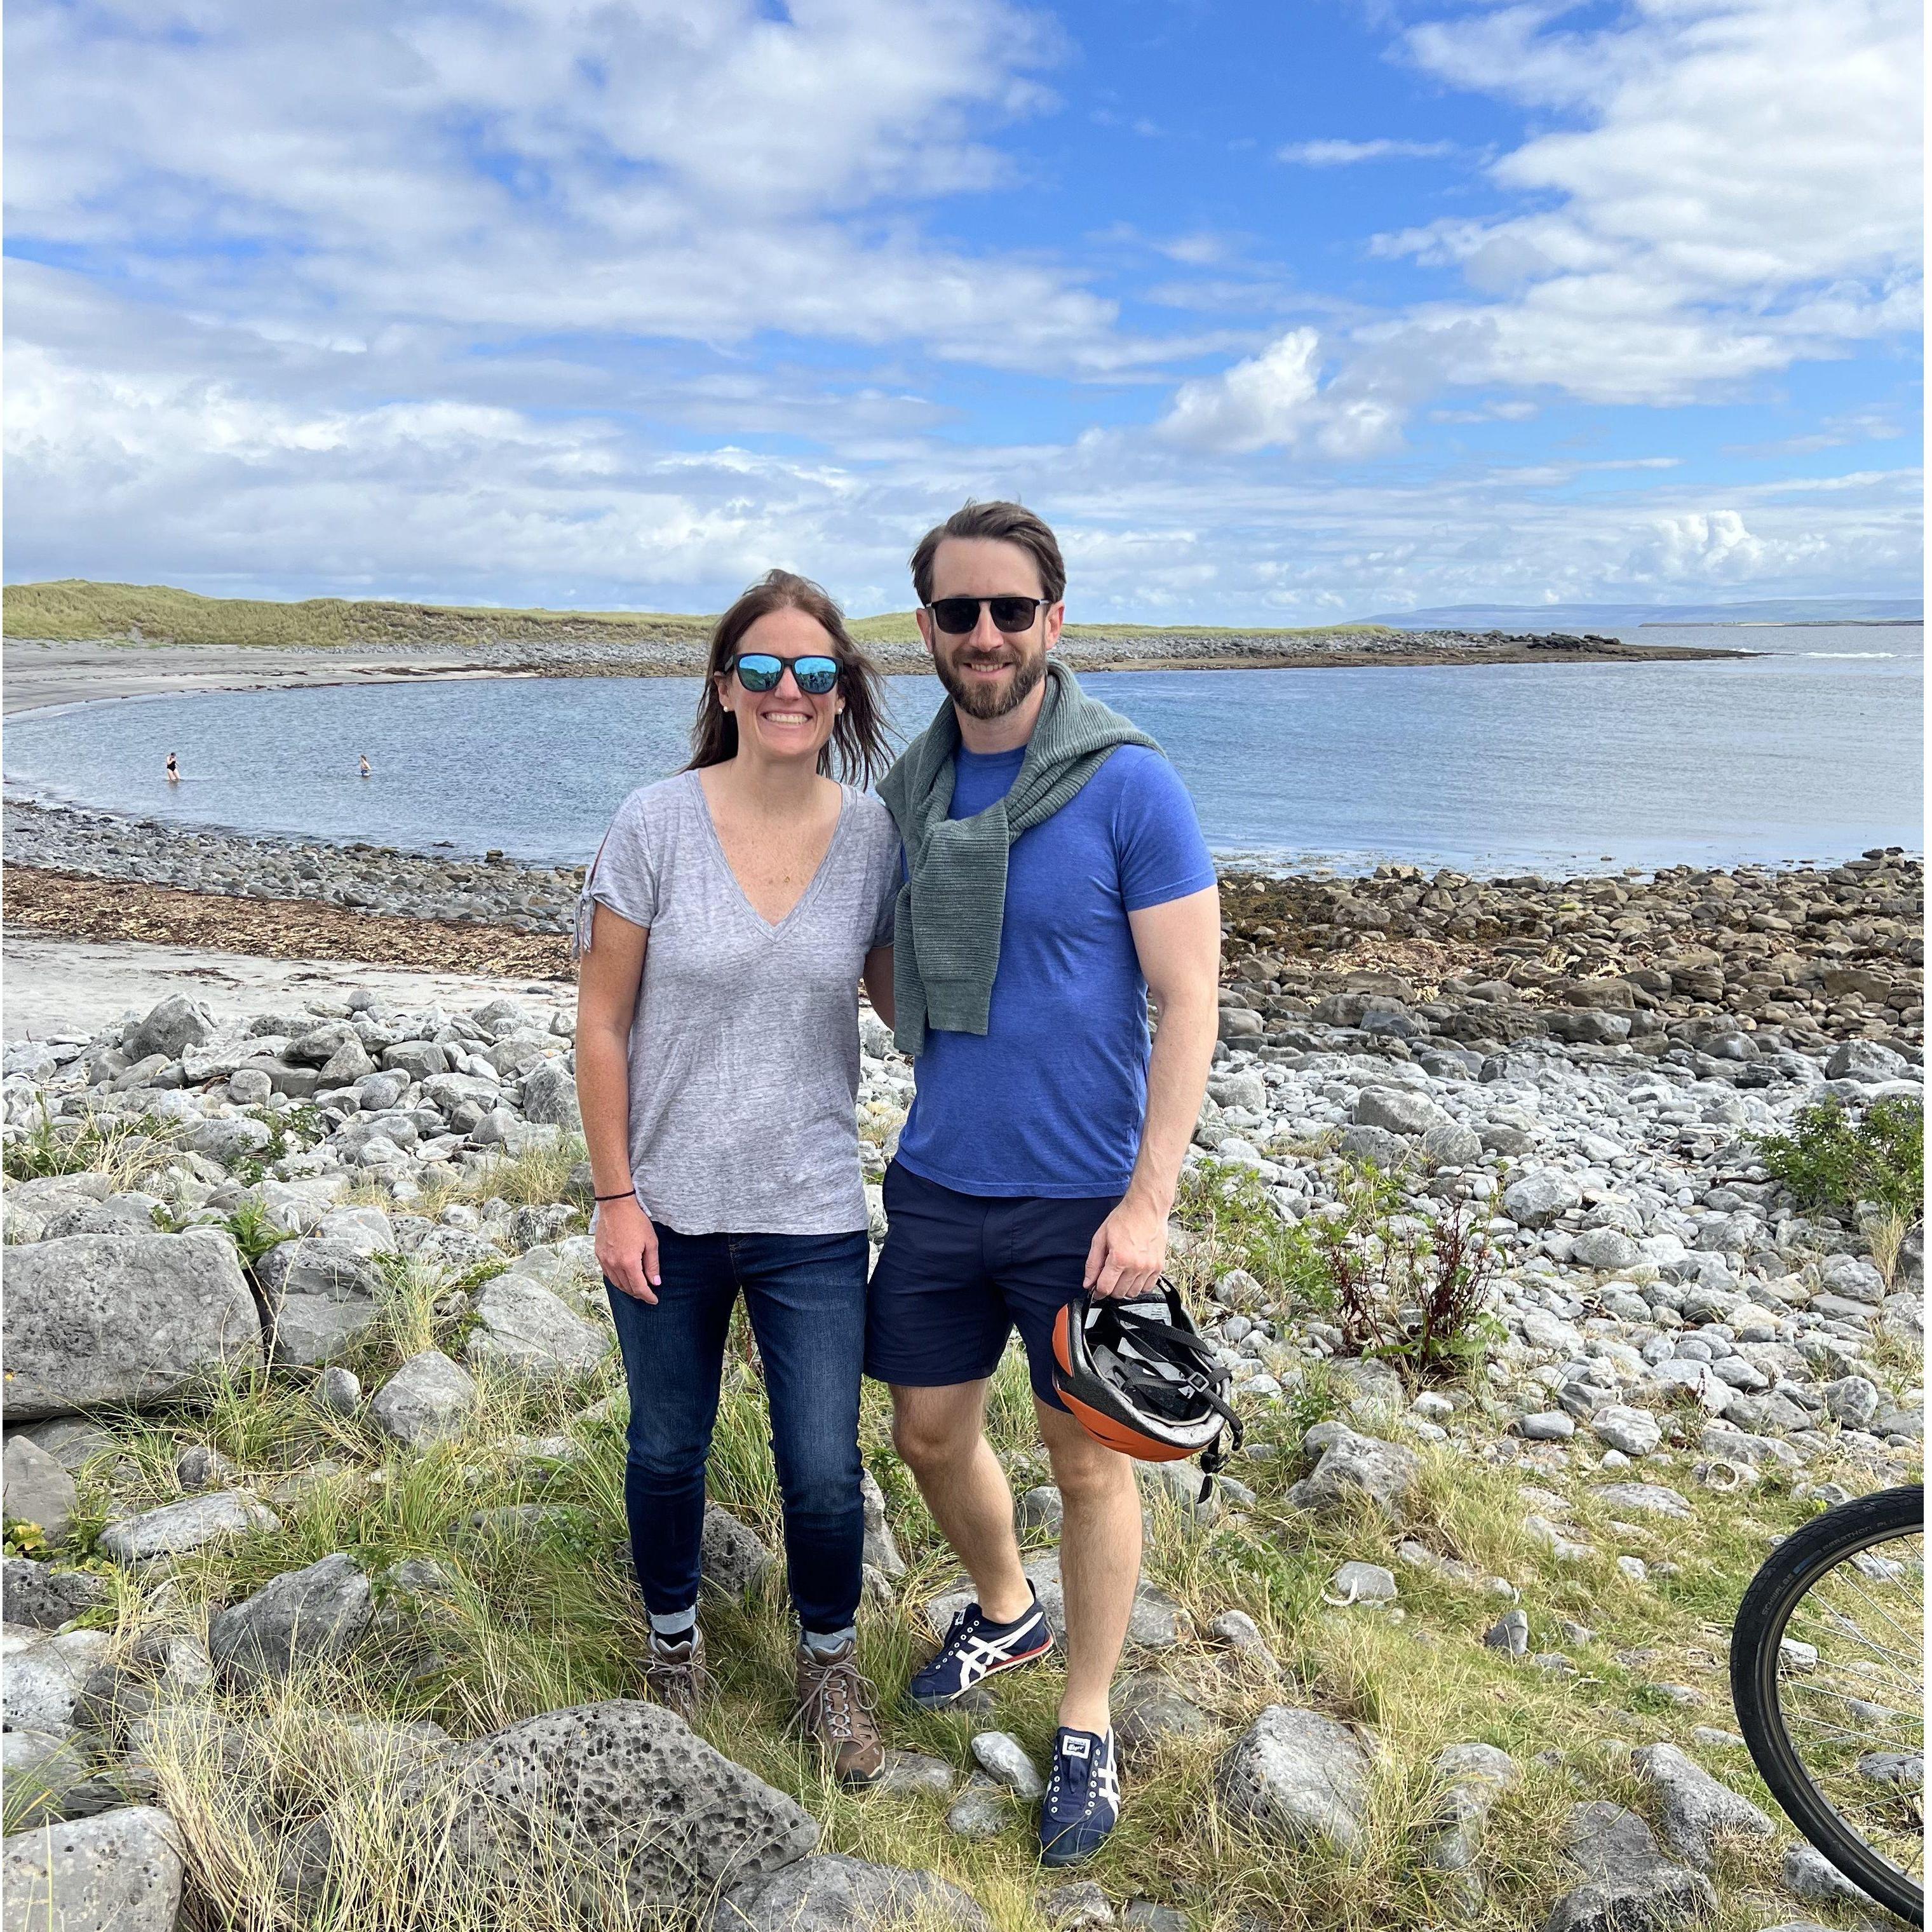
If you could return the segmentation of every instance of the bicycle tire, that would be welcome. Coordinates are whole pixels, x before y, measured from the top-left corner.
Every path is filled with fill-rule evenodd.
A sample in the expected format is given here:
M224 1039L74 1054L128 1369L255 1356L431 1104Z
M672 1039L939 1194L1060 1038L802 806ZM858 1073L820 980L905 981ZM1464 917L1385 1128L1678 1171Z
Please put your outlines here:
M1730 1667L1733 1706L1752 1760L1778 1802L1806 1838L1840 1874L1893 1912L1916 1924L1923 1925L1923 1885L1875 1850L1854 1832L1808 1773L1786 1729L1778 1693L1780 1647L1792 1614L1809 1589L1840 1563L1874 1546L1924 1528L1924 1494L1922 1484L1880 1491L1837 1506L1794 1532L1775 1550L1754 1577L1739 1605L1730 1650Z

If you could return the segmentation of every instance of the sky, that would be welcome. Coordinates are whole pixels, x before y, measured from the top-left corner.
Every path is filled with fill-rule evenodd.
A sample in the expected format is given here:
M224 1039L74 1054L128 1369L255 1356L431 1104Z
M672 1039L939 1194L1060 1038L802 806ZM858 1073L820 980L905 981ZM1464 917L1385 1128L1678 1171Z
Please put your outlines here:
M168 583L214 595L380 596L493 604L711 610L773 565L816 577L859 615L910 605L905 559L921 532L968 497L1017 496L1054 524L1068 558L1072 620L1294 625L1429 606L1916 595L1921 586L1922 26L1916 0L521 0L448 6L434 0L12 0L6 70L6 577Z

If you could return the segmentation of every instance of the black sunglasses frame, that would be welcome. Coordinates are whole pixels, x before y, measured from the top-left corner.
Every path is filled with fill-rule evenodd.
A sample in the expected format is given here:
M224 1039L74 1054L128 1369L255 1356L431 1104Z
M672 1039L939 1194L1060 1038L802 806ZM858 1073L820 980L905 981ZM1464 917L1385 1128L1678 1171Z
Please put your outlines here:
M790 671L802 695L826 696L836 690L844 671L837 657L824 652L806 653L789 658L764 651L740 654L730 668L743 689L760 694L776 689L788 670ZM805 682L797 670L799 664L817 662L831 664L834 668L834 679L823 690L814 692ZM746 675L745 667L747 658L765 658L780 668L769 684L754 684Z
M997 611L994 615L994 626L1004 635L1018 635L1030 628L1042 608L1051 607L1056 600L1048 597L1033 598L1004 595L988 597L947 597L932 601L925 606L938 629L948 636L968 636L976 628L981 613L990 606L1004 604L1024 605L1029 612L1024 622L1010 627L1001 622ZM942 621L939 614L941 605L956 607L970 604L974 607L971 620L957 630Z

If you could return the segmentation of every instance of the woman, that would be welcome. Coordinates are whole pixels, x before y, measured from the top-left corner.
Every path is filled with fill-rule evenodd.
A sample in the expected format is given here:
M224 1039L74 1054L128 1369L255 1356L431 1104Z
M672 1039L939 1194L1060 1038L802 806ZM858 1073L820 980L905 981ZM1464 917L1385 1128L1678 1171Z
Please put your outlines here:
M884 764L876 679L824 592L802 578L775 571L736 602L715 628L688 767L631 794L618 811L588 875L579 910L578 1090L597 1200L594 1232L631 1390L626 1496L634 1564L652 1632L645 1678L659 1700L691 1717L707 1684L697 1616L707 1460L731 1309L742 1292L765 1370L792 1596L802 1624L796 1666L800 1714L848 1783L875 1780L885 1760L854 1647L863 1532L857 1429L868 1246L854 1113L858 1076L857 982L890 1021L898 838L884 806L857 787Z

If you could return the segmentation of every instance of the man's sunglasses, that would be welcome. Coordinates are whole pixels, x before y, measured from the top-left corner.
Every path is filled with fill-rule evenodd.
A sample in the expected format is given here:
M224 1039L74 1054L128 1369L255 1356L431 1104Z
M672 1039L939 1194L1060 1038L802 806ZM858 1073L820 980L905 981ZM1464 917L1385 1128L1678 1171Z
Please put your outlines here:
M814 696L831 693L838 682L840 667L835 658L819 655L787 658L770 654L754 653L740 656L734 667L740 684L748 691L761 694L776 688L786 669L790 669L800 692Z
M994 626L1003 634L1013 634L1023 632L1031 627L1039 608L1051 604L1054 599L1011 596L998 596L985 598L959 596L940 598L927 606L939 631L950 635L968 634L976 627L982 608L990 607Z

